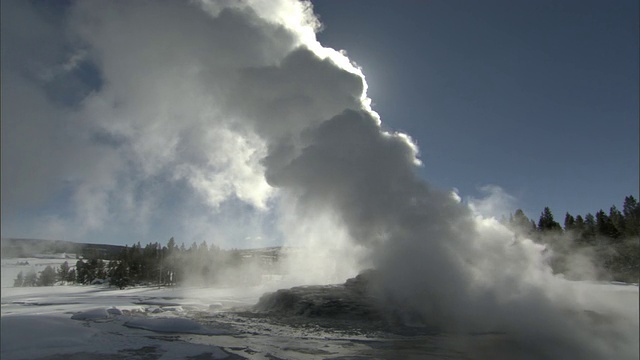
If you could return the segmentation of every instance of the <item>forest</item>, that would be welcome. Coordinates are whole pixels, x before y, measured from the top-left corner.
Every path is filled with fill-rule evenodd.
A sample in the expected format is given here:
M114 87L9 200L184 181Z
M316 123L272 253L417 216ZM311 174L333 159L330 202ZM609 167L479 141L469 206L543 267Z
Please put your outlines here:
M545 245L550 254L549 262L554 272L561 274L572 280L605 280L638 283L640 275L640 206L634 196L626 196L621 211L613 204L607 213L601 209L594 214L576 215L565 213L563 225L556 221L551 210L547 206L541 213L537 223L527 217L521 209L516 210L505 223L519 236L531 239L536 242Z
M179 246L172 237L164 247L159 243L150 243L143 247L139 243L122 248L119 254L105 257L105 252L90 248L76 261L74 269L66 261L57 269L48 266L38 274L33 270L26 274L20 273L14 281L14 286L50 286L56 284L108 284L122 289L134 285L196 285L205 286L252 285L259 284L265 274L278 274L277 264L280 257L284 256L282 248L273 248L249 250L226 250L203 242L199 245L194 242L190 247ZM514 232L516 240L525 238L544 245L552 271L571 280L594 280L638 283L640 271L640 203L632 196L626 196L621 211L614 205L606 212L600 209L594 214L576 215L565 213L563 225L556 221L550 208L545 207L537 221L529 219L520 208L502 222Z
M188 249L183 244L178 247L172 237L164 247L159 243L150 243L143 247L139 242L130 247L126 245L118 255L105 259L101 256L102 252L96 251L85 252L76 262L73 269L66 260L57 270L49 266L39 273L32 270L26 274L20 272L14 282L14 287L31 286L50 286L56 284L79 284L83 285L107 283L122 289L134 285L195 285L210 286L215 285L226 286L232 284L254 285L260 283L263 274L275 272L274 267L279 255L279 248L256 249L252 250L222 249L216 246L209 246L204 241L198 245L194 242Z

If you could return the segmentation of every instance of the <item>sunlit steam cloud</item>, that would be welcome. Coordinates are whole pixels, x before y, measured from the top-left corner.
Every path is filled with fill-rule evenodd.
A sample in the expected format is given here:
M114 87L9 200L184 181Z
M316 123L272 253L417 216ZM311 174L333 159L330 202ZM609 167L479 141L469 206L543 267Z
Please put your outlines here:
M385 129L366 95L367 86L362 71L341 52L322 47L314 37L319 25L307 2L283 1L160 2L77 2L69 11L56 52L19 73L3 74L3 87L15 87L3 107L3 144L8 131L14 138L6 140L13 152L3 156L3 188L17 185L38 164L54 164L37 179L26 181L10 203L42 200L63 192L73 204L66 215L48 216L41 231L85 234L117 224L145 229L167 217L188 233L201 235L225 225L215 219L228 211L244 215L230 224L244 227L248 216L260 233L264 218L273 218L272 230L279 233L287 245L311 249L316 257L303 263L292 261L289 265L298 282L341 281L367 267L379 269L378 295L385 307L396 308L408 323L416 321L457 330L511 332L523 340L522 344L540 352L537 356L604 357L610 352L632 357L637 351L632 342L638 334L637 323L621 335L613 324L603 332L590 331L587 317L570 314L580 301L580 293L552 275L542 249L528 239L518 239L494 219L480 217L451 194L431 187L417 176L418 149L409 136ZM78 78L76 71L82 62L95 68L100 85L83 83L74 99L55 99L45 88L57 77ZM37 17L25 4L15 4L24 18ZM17 60L3 54L3 67L19 67ZM30 138L36 149L29 151L16 138ZM481 210L494 211L490 202L476 201ZM217 235L228 240L232 236L223 231ZM559 345L547 349L541 345L552 342ZM34 55L28 47L21 56Z

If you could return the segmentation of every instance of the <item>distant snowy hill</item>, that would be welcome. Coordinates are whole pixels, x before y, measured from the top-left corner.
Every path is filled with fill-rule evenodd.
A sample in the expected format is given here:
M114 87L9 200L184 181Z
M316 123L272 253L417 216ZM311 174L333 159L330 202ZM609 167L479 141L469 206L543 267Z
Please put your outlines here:
M118 245L77 243L68 241L58 240L28 239L8 238L2 238L0 242L2 258L46 257L47 254L51 255L56 254L74 254L74 259L76 254L86 257L94 254L103 259L108 259L118 255L125 247Z

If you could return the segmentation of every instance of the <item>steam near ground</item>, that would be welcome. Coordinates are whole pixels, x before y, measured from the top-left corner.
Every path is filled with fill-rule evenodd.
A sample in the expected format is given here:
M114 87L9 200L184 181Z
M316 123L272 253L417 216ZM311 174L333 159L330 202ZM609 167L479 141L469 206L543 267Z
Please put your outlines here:
M369 105L363 71L342 52L323 47L314 38L319 25L308 2L281 1L160 2L75 2L64 19L66 33L74 51L56 53L58 68L41 69L37 63L34 77L4 76L2 86L16 86L4 99L3 119L11 119L11 145L20 148L15 139L32 139L28 144L42 149L5 155L41 154L57 165L42 179L64 173L72 193L71 216L49 217L41 231L51 236L76 232L79 237L111 224L115 212L144 228L157 216L181 215L172 220L192 235L267 222L287 245L308 250L306 256L289 258L286 269L292 284L341 282L367 268L377 269L370 290L381 308L393 309L405 324L434 326L447 334L504 333L532 358L638 358L638 322L637 305L566 281L552 274L542 248L527 239L519 238L492 218L485 218L460 202L456 193L435 189L417 176L418 149L408 135L387 129ZM50 82L55 91L55 78L73 79L82 63L96 67L102 82L99 87L81 89L79 98L57 99L38 88L40 106L19 106L33 96L30 81ZM31 194L43 188L38 177L17 172L7 175L7 184L29 178L19 189ZM247 214L225 225L201 213L222 214L244 208ZM170 191L179 203L165 213L152 214ZM69 124L40 132L52 118ZM27 4L14 3L24 17L32 16ZM3 324L13 321L5 312L3 288ZM47 120L31 112L49 111ZM596 321L587 309L605 317ZM3 191L18 200L21 195ZM11 65L18 57L4 59ZM11 162L34 160L11 158Z
M37 287L22 288L6 286L12 280L9 275L30 266L37 268L60 263L65 259L13 258L2 261L1 355L3 359L175 359L179 358L210 359L240 358L253 359L401 359L526 359L575 357L580 351L561 354L549 351L567 349L561 339L551 339L545 347L535 349L536 342L530 343L505 332L473 333L440 331L431 327L405 327L400 331L391 331L376 321L341 320L329 317L302 318L266 315L250 309L270 286L218 287L134 287L122 290L104 285ZM575 287L583 302L564 315L577 314L586 310L593 328L610 327L621 329L620 324L637 319L638 286L583 282ZM614 303L626 319L616 319L608 309ZM620 348L615 354L616 358L627 358ZM564 286L573 287L569 281Z

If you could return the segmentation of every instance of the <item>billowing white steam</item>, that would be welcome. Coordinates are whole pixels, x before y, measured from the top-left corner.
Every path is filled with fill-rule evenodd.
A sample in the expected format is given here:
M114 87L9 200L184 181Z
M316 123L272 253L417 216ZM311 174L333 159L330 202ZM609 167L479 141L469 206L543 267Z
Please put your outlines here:
M516 240L512 233L492 219L479 217L449 193L432 188L416 175L418 149L407 135L384 130L377 115L370 108L363 74L343 53L322 47L314 38L318 25L309 4L291 0L206 2L77 2L66 17L65 37L76 48L35 67L58 64L56 72L73 72L79 60L96 64L103 83L70 109L51 104L41 90L35 90L37 100L45 104L34 110L21 105L32 84L23 78L3 77L3 83L20 85L3 102L3 119L18 138L46 139L36 146L43 158L56 164L45 177L54 182L63 176L76 206L71 217L50 219L51 226L62 231L103 228L113 213L128 214L144 227L156 209L171 200L186 230L203 233L209 230L204 212L223 213L233 201L258 215L275 214L276 223L289 245L313 248L315 257L292 267L305 281L340 280L366 267L376 267L381 275L377 293L387 307L397 307L408 322L418 320L448 328L469 331L505 331L518 336L519 345L537 351L531 358L558 357L575 358L637 355L637 322L620 333L617 318L591 332L589 319L581 314L580 293L551 274L541 249L528 240ZM42 134L37 128L64 118L65 124ZM9 163L37 161L29 156L7 155ZM41 181L28 182L33 191L43 188ZM23 4L14 4L27 17L32 16ZM16 166L16 180L27 171ZM9 139L15 150L24 145Z

